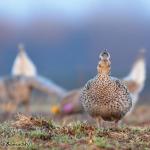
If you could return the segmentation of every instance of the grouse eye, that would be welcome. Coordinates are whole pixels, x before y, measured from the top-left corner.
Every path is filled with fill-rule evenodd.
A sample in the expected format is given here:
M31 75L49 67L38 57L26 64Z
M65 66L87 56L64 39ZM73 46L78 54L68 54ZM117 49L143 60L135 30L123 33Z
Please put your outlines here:
M104 57L108 57L108 53L107 52L103 52L102 55Z
M104 50L100 55L100 59L109 59L110 57L110 55L107 50Z

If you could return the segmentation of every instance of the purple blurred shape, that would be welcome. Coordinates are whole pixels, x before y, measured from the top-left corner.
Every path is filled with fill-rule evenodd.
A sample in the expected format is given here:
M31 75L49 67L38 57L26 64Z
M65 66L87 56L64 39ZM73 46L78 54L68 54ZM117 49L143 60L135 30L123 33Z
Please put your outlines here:
M73 107L74 106L70 103L68 104L67 104L63 107L63 111L66 113L70 113L72 111Z

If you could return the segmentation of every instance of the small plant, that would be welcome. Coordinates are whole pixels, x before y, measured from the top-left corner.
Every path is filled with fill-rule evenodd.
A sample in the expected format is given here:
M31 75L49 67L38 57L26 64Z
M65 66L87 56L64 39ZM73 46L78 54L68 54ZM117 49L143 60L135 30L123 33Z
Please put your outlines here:
M75 139L73 139L67 135L56 135L58 136L54 136L52 139L57 143L67 143L65 144L69 143L67 144L73 144L74 140Z
M134 127L132 127L131 131L136 134L139 133L143 132L144 130L144 128Z
M106 138L100 137L94 137L93 139L93 143L97 146L101 148L110 148L111 146L108 142Z
M50 133L49 135L46 131L38 129L36 130L34 130L28 133L28 137L34 138L35 139L39 139L46 140L51 139Z
M29 150L35 150L39 149L38 146L32 143L30 143L27 147L26 145L26 149Z
M7 136L12 136L10 135L15 134L14 130L16 129L12 128L11 128L7 122L6 122L2 124L0 124L0 135L4 134L2 135Z

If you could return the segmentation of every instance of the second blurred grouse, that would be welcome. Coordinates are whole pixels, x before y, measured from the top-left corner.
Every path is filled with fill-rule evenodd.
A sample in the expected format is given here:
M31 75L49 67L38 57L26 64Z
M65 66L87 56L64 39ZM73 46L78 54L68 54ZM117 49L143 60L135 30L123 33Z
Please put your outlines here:
M122 81L116 78L111 77L110 74L111 66L110 55L105 49L100 55L100 61L97 67L98 75L89 81L87 83L81 91L81 94L80 99L83 106L84 110L88 113L98 121L102 119L106 121L115 121L116 124L121 119L122 119L131 108L132 104L132 101L131 96L128 90Z

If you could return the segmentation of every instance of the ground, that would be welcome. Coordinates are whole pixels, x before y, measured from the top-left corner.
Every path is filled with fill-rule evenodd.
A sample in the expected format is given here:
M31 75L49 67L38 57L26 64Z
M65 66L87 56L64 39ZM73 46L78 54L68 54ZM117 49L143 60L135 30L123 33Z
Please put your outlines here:
M86 149L92 150L96 150L100 149L105 150L146 150L150 149L150 113L149 106L138 106L132 115L128 116L118 128L114 128L112 124L104 123L104 127L100 128L97 128L95 123L93 119L91 119L88 115L84 114L73 115L65 117L59 118L61 117L51 117L47 113L46 115L42 114L26 115L20 114L16 117L14 117L10 120L4 122L0 124L0 141L1 149L8 149L12 150L19 149L19 150L24 149L41 149L39 150L51 149L62 150L60 149L73 150L88 150Z

